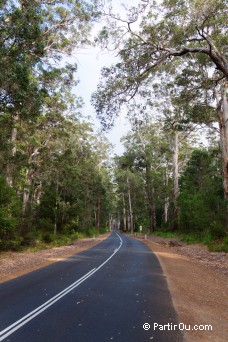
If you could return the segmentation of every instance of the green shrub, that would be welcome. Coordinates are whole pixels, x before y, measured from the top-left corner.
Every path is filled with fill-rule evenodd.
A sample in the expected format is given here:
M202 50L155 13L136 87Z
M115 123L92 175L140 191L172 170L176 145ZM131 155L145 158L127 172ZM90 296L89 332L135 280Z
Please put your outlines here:
M224 238L223 240L219 241L214 241L208 245L209 250L212 252L224 252L228 253L228 237Z
M217 222L212 222L210 225L210 230L211 236L213 240L219 240L226 237L227 234L226 233L221 224Z
M42 241L45 243L49 244L55 240L55 237L53 233L48 232L44 232L42 236Z
M50 218L41 218L38 220L37 227L37 228L46 232L47 232L47 231L52 233L54 230L54 224Z
M31 247L29 246L35 247L40 243L41 237L39 233L40 232L33 230L35 231L28 232L23 238L21 242L21 246L26 247Z
M160 231L156 231L153 235L166 238L176 238L177 236L177 234L173 232L166 232Z
M13 188L9 187L2 176L0 176L0 239L5 240L7 240L14 239L17 232L17 228L19 223L20 216L20 201L18 198L16 193Z
M104 226L99 228L99 232L100 234L104 234L108 232L109 230L109 228Z
M93 237L98 235L98 231L96 227L90 227L85 230L87 231L85 231L87 236L89 237Z
M22 248L21 244L22 240L22 239L23 238L19 237L12 240L0 240L0 250L3 251L9 251L7 250L16 251L20 251Z

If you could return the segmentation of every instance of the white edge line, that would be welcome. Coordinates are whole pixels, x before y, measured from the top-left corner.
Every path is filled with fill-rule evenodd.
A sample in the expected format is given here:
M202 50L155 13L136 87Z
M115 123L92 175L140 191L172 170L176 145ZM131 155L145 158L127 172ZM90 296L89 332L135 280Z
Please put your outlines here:
M114 250L113 254L107 259L99 266L98 267L93 269L86 274L75 282L43 304L34 310L17 321L6 328L0 332L1 338L0 336L0 341L2 341L7 337L20 328L28 322L37 316L63 297L77 287L86 280L90 277L106 264L119 250L121 247L123 242L121 237L116 233L120 240L120 244L118 248Z

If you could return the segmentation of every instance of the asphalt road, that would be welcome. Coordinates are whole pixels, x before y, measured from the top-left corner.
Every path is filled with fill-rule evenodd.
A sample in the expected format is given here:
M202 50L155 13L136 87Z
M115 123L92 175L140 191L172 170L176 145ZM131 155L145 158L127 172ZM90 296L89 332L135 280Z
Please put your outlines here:
M119 342L175 342L182 341L182 333L173 325L178 324L165 277L156 257L145 244L133 239L113 232L107 239L89 250L10 281L0 284L0 341L23 342L96 342L114 341Z

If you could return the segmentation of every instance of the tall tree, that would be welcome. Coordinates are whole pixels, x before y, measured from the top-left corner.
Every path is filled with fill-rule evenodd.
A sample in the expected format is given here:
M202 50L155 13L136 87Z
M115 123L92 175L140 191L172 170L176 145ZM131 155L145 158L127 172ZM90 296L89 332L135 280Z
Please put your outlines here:
M172 69L173 73L177 73L176 64L179 69L188 69L188 64L197 63L203 58L208 71L207 76L213 83L218 95L217 100L217 111L219 120L223 166L223 180L225 197L228 198L228 180L227 153L228 149L227 128L227 88L228 70L226 37L227 17L227 8L225 0L208 1L194 0L183 1L175 0L155 1L147 6L143 14L135 8L131 10L127 19L123 19L110 13L108 14L111 25L102 29L99 39L104 46L108 41L112 41L118 49L119 62L110 68L104 68L102 72L103 81L99 84L97 92L93 95L93 101L99 117L110 124L118 113L120 105L133 98L149 78L153 75L158 76L160 72ZM140 18L139 25L134 24ZM197 87L197 78L195 82Z

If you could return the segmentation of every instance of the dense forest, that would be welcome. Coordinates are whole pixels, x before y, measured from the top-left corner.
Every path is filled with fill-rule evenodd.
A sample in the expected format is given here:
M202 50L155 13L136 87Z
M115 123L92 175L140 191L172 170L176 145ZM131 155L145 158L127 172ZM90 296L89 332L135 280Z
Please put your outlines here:
M138 1L138 6L124 10L121 15L115 13L109 2L67 0L63 1L47 0L1 0L0 5L0 230L0 249L18 249L31 245L36 246L51 242L68 243L83 235L92 235L110 230L115 221L122 231L152 233L171 232L187 239L205 242L215 250L227 250L228 200L228 88L227 11L226 0L190 0ZM115 50L116 64L102 68L100 82L92 97L92 103L105 131L113 126L117 117L126 111L131 127L128 134L122 138L125 149L124 155L111 157L111 146L104 134L96 132L92 124L79 113L84 102L77 94L77 66L74 51L94 43L101 48ZM93 26L98 23L102 27L94 41L92 33Z

